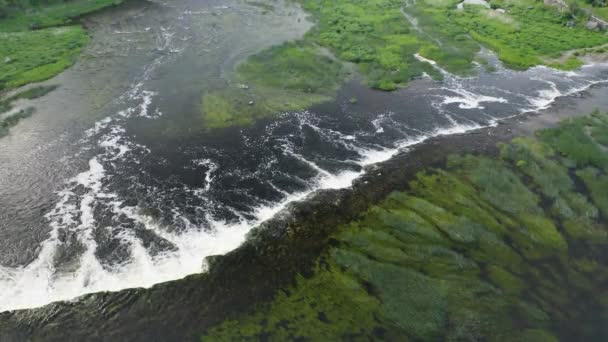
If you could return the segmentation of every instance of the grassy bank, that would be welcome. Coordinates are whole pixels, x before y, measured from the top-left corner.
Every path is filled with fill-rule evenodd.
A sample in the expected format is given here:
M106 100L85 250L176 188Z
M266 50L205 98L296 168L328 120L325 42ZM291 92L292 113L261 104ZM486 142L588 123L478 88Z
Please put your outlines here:
M208 331L202 340L285 339L326 340L342 339L536 341L555 341L561 339L605 340L608 335L605 323L608 319L608 295L604 285L608 277L608 260L604 251L608 242L606 220L608 210L608 114L595 113L589 116L565 121L557 128L540 131L534 138L519 138L501 146L498 157L455 155L450 157L445 168L423 170L411 181L407 191L393 193L334 234L326 251L318 260L316 271L308 277L298 277L297 284L279 292L272 302L260 305L248 313L233 317Z
M84 30L78 26L66 26L68 27L52 28L32 31L14 32L0 32L0 49L1 53L0 60L0 89L12 89L26 84L49 79L72 65L76 60L82 49L88 42L89 38Z
M89 38L84 29L77 25L70 25L74 19L102 8L120 3L120 0L74 0L70 1L53 1L42 4L33 5L33 2L11 2L4 10L3 15L0 19L0 91L12 89L28 83L41 81L52 77L69 67L75 62L82 49L87 43Z
M252 86L249 92L239 91L237 85L203 96L202 111L208 129L250 124L257 118L270 116L279 112L297 110L331 99L346 77L339 64L349 62L362 77L363 82L373 88L389 91L405 86L410 80L426 73L439 80L442 74L430 65L415 58L415 53L435 61L443 69L455 74L470 75L481 45L496 52L506 66L516 69L523 69L542 64L562 69L575 69L582 65L575 54L561 56L568 51L586 49L608 43L608 37L605 33L586 30L580 21L570 28L567 23L573 19L570 13L560 12L558 8L531 0L490 0L488 8L478 5L464 5L462 9L457 9L458 0L425 0L406 2L399 0L299 0L302 7L311 14L316 26L299 42L269 49L251 57L237 67L235 82ZM291 84L290 77L296 77L298 84ZM327 52L336 57L333 61L327 56Z
M81 16L109 6L118 4L123 0L87 0L51 1L40 3L36 1L0 0L0 98L3 93L30 83L40 82L53 77L74 64L83 49L89 41L89 37L83 27L72 24L75 19ZM56 86L45 86L34 88L0 100L0 114L11 110L13 102L19 99L31 99L42 96L56 88ZM15 125L22 119L28 117L35 111L32 107L13 114L0 120L0 138L8 133L10 128Z

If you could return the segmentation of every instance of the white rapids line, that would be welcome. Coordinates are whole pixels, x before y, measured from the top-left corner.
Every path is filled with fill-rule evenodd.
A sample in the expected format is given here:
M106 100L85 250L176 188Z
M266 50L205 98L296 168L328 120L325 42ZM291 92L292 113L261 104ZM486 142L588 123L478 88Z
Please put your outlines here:
M86 140L101 135L98 144L105 152L88 160L88 168L71 179L66 188L58 193L58 203L46 216L50 223L50 236L40 245L38 257L28 265L16 268L0 267L0 311L37 307L59 300L70 300L84 294L99 291L113 291L136 287L149 287L155 284L182 278L190 274L205 271L204 258L211 255L223 254L240 246L252 228L275 216L293 202L302 200L321 189L339 189L351 186L353 181L365 173L365 166L386 161L400 152L436 136L464 133L486 127L478 124L459 124L449 117L451 125L395 142L391 148L353 148L360 155L356 163L363 168L359 171L347 170L334 174L294 151L288 144L284 145L284 151L317 172L317 177L307 190L285 195L279 202L254 208L252 220L241 219L237 223L214 220L207 216L210 227L198 227L189 221L176 210L174 214L183 219L188 229L183 232L169 232L150 216L143 214L138 206L126 206L117 195L103 186L110 176L103 164L127 158L136 150L146 151L145 147L136 144L128 139L123 126L126 119L133 117L153 118L161 114L148 111L156 93L143 89L143 83L137 83L123 97L138 104L97 122L86 134ZM95 229L113 229L113 227L99 227L93 214L97 205L102 202L109 206L113 215L123 215L173 244L176 249L151 255L134 234L126 230L119 232L121 240L129 247L130 257L128 262L110 267L101 264L95 255L97 244L94 238ZM57 272L54 261L60 243L60 230L74 232L85 249L78 261L78 268L72 272ZM529 98L530 110L546 110L557 97L573 94L605 80L592 81L562 93L554 81L542 80L549 86ZM459 104L460 109L483 109L482 103L506 103L505 98L476 94L463 88L450 89L455 96L444 97L442 104ZM196 165L205 167L203 193L211 189L218 165L211 159L193 161ZM353 147L354 136L332 131L327 133L338 138L344 145ZM172 38L171 34L164 29L159 36L159 47L167 49ZM376 134L384 134L382 115L372 122ZM443 72L434 61L415 55L420 60L429 63ZM149 77L154 66L144 73ZM490 127L501 119L490 121ZM313 122L305 122L318 129ZM72 190L80 188L79 195Z

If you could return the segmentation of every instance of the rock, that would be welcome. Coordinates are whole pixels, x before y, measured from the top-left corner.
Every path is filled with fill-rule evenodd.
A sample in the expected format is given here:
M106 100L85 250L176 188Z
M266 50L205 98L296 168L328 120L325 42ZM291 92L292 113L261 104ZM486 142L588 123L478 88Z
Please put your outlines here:
M587 21L586 25L585 23L585 28L589 30L599 30L599 24L595 21L589 20L591 21Z
M575 26L577 24L573 21L568 21L566 24L567 27L571 28Z
M7 64L12 62L12 59L11 58L7 56L7 57L4 58L4 63L5 63Z
M251 106L254 105L254 101L249 101L249 103L247 103Z
M534 9L534 6L528 6L527 9L530 10Z
M504 9L500 8L496 9L495 11L500 14L504 14L506 11Z

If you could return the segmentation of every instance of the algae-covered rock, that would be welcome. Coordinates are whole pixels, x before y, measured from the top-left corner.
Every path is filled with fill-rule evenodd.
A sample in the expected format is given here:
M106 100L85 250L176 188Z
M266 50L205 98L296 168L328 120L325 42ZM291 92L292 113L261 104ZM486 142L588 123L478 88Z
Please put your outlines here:
M490 281L497 286L503 290L506 294L511 295L519 295L523 290L525 286L522 280L517 277L506 270L498 266L490 265L487 270Z
M557 342L559 341L555 336L548 332L543 330L535 329L527 329L515 338L516 341L525 341L548 342Z
M591 116L566 122L556 128L543 131L533 138L522 138L501 146L499 157L465 155L450 157L444 169L425 170L417 174L405 191L394 192L336 230L325 252L319 258L317 270L308 278L299 277L295 285L280 292L275 299L208 331L205 339L256 337L271 340L299 339L308 340L379 340L512 341L605 340L608 320L608 295L604 288L608 278L606 223L608 177L604 168L607 152L601 146L608 124L608 115L596 113ZM581 142L580 148L573 148L567 144Z

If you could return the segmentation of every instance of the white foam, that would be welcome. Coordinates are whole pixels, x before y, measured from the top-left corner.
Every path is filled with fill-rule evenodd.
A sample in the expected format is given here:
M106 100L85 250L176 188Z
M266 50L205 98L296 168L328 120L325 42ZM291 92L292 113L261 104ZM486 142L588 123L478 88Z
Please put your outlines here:
M124 159L134 148L147 153L146 148L129 141L123 126L126 119L135 116L154 118L149 111L155 93L143 89L143 81L133 85L117 102L131 101L136 104L95 123L94 127L85 132L83 141L96 138L102 152L89 160L87 169L66 182L66 188L57 193L58 201L54 208L46 215L51 229L48 238L41 244L37 258L28 265L15 268L0 267L0 311L37 307L54 301L71 299L86 293L108 290L113 291L131 287L150 286L158 282L175 279L201 270L201 262L194 268L194 262L179 256L175 257L165 254L152 258L138 240L125 235L124 240L130 243L131 259L122 265L105 266L100 263L96 256L97 244L94 238L95 229L99 229L94 213L98 205L114 205L115 214L122 213L133 219L148 223L152 219L137 215L138 209L134 207L119 208L116 194L106 191L103 184L107 176L103 163ZM85 251L76 259L75 271L57 270L55 266L56 256L63 242L58 238L61 231L74 233ZM220 233L215 236L201 234L200 239L224 239L234 242L233 232ZM226 252L221 243L210 243L213 248L198 247L204 257L210 251ZM144 70L142 80L148 79L164 57L160 57ZM197 243L176 235L171 241L177 246ZM168 32L163 43L168 47L172 35ZM179 248L180 253L189 253L188 248ZM157 272L168 270L163 274Z
M542 89L537 92L537 96L529 99L529 102L532 107L531 109L535 111L543 110L549 108L556 98L562 95L562 94L557 87L556 83L548 80L544 80L542 81L549 85L549 89Z
M371 121L372 123L372 124L376 130L375 132L378 133L382 133L384 132L384 128L382 126L382 122L384 121L385 117L385 115L381 115L377 118Z
M251 228L275 216L293 202L302 200L319 189L335 189L348 187L365 172L348 170L335 174L324 169L315 162L295 152L292 146L285 142L284 151L317 172L317 176L307 190L289 194L278 189L285 196L280 201L252 209L253 219L234 222L218 221L206 216L207 225L201 226L192 223L177 208L173 209L174 218L183 222L186 229L175 233L162 226L150 216L144 215L138 206L127 206L118 195L103 187L109 176L104 166L147 150L129 140L124 129L125 120L134 117L153 118L151 107L155 93L144 89L144 82L138 82L120 99L136 103L97 124L85 134L89 138L98 137L98 146L104 151L89 160L88 169L71 179L67 187L58 194L59 201L47 216L51 229L49 236L41 245L37 258L27 266L16 268L0 267L0 310L31 308L59 300L68 300L84 294L99 291L114 291L135 287L145 287L204 271L203 260L206 256L225 253L241 245ZM93 238L96 229L119 229L115 227L100 227L93 214L97 205L105 205L115 216L124 216L174 245L175 249L151 255L134 232L127 229L116 231L129 252L130 258L119 265L102 265L95 255L97 244ZM481 128L479 124L462 125L446 114L451 125L398 141L391 147L364 148L356 145L356 136L319 127L312 115L305 113L299 123L308 125L321 134L327 136L357 152L359 157L355 162L363 167L388 160L401 151L435 136L462 133ZM78 259L78 265L74 272L60 272L55 269L54 260L61 242L59 238L61 230L74 232L86 250ZM460 86L450 90L459 96L443 98L443 104L458 103L461 109L484 109L480 104L492 102L505 103L505 98L476 94ZM539 91L536 97L530 99L530 105L538 109L548 107L557 97L591 86L592 82L573 88L562 94L555 83L547 81L549 88ZM218 167L217 163L209 159L199 159L192 163L206 168L201 196L211 189ZM383 124L389 117L382 115L372 121L376 134L384 132ZM172 36L161 29L158 48L171 49L166 43ZM144 80L159 64L160 58L144 71ZM417 55L418 60L427 62L447 74L436 62Z
M489 96L480 94L476 94L470 91L466 90L462 88L457 88L453 89L445 88L444 89L457 94L460 96L446 96L443 100L442 104L447 104L458 103L460 109L483 109L485 108L480 104L485 103L505 103L509 102L504 98L500 97Z
M204 192L205 192L209 191L214 178L213 173L218 169L218 165L210 159L206 158L203 159L193 160L194 165L203 166L207 168L207 172L206 170L205 175L204 181L205 180Z
M433 60L426 58L417 53L413 55L415 58L422 62L425 62L433 66L437 66L437 62ZM443 69L440 70L444 71Z

